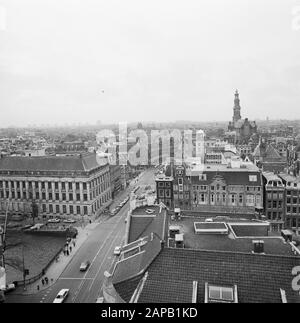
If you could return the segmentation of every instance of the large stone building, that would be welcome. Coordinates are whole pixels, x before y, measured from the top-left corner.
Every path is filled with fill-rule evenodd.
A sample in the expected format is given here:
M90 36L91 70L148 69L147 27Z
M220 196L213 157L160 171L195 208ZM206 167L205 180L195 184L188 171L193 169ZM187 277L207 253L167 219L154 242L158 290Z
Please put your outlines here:
M251 137L257 133L257 126L255 122L256 121L249 121L248 118L242 119L241 114L241 109L239 95L238 91L236 90L234 102L233 115L232 121L229 122L228 129L229 133L233 133L234 135L234 139L235 143L239 143L240 144L245 143L247 144Z
M175 164L172 171L172 166L168 167L165 174L168 179L168 189L172 194L172 198L168 200L169 205L187 211L226 213L232 213L236 214L241 213L254 214L255 209L263 209L263 200L262 177L258 168L251 163L243 163L238 160L233 160L227 165L210 165L204 164L177 166ZM166 179L157 177L157 198L159 202L166 202ZM169 185L171 177L172 183Z
M33 202L38 206L39 214L45 218L49 217L78 215L79 216L98 216L111 202L111 186L109 166L107 165L102 166L98 164L95 152L91 154L90 153L59 157L55 156L41 157L4 157L0 159L0 213L5 213L8 205L10 214L30 214L32 211L32 206Z

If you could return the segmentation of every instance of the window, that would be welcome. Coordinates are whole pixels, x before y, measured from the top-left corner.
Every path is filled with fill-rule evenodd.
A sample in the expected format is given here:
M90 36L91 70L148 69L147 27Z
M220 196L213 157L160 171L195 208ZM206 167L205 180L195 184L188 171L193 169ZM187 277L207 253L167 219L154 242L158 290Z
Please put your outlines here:
M74 210L72 204L70 207L69 205L70 213L71 214L73 214Z
M56 205L56 213L60 213L60 210L59 205Z
M87 206L84 206L84 214L87 215L88 213L88 211Z
M87 188L87 184L85 183L83 183L83 189L86 190Z
M53 213L53 205L51 203L49 206L49 212L52 213Z
M164 190L163 189L159 189L159 197L162 198L164 197Z
M77 211L77 214L80 214L81 213L80 208L80 206L78 206L76 207Z
M181 178L178 179L178 184L181 185L183 184L183 179Z
M73 194L70 193L69 196L69 200L72 201L73 199Z
M67 213L66 206L67 205L63 205L63 213L66 214Z
M203 193L200 195L200 199L203 204L205 201L205 195Z
M252 182L257 182L257 175L249 175L249 181Z
M236 301L235 296L234 289L229 287L209 286L207 286L206 302L230 303L237 302L237 299Z
M243 204L243 195L240 194L239 197L239 203L242 204Z

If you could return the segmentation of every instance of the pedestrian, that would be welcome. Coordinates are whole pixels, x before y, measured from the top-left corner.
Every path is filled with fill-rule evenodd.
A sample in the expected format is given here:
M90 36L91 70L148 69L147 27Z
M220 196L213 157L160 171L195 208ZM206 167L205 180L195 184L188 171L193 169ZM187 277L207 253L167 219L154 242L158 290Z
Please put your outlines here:
M53 283L53 278L51 278L51 283Z
M70 252L72 252L72 247L70 245Z
M73 243L74 248L76 244L74 240Z
M37 289L39 292L40 288L39 285L37 285Z
M45 283L44 280L44 279L41 280L43 287Z

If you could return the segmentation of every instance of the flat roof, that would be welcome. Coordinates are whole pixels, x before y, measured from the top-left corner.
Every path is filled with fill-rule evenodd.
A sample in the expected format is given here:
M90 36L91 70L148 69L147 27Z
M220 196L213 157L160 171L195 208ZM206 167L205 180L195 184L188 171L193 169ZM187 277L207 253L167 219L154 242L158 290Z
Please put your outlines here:
M294 256L291 247L287 244L284 243L280 233L277 235L269 235L269 237L261 237L259 233L262 232L259 228L263 228L263 226L253 226L253 224L258 224L258 221L240 220L244 225L239 227L242 230L247 230L245 232L236 238L228 226L229 231L227 235L206 234L204 235L195 233L194 223L199 222L199 218L195 217L182 217L180 222L174 222L170 220L169 225L179 224L180 228L180 232L184 234L184 239L185 247L189 249L204 250L237 252L252 253L253 249L252 241L257 239L264 240L264 245L265 253L271 255L279 255ZM227 220L221 220L227 224L233 223L238 225L239 220L234 218ZM258 235L251 237L243 237L248 235L248 232L252 232L257 227L259 231ZM212 225L214 222L206 223L204 225ZM246 226L248 222L249 227Z

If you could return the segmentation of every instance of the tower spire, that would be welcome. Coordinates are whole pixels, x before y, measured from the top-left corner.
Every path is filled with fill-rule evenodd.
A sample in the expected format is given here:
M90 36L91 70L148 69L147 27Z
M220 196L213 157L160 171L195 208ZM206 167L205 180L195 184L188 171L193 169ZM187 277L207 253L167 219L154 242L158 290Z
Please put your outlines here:
M234 102L234 106L233 111L234 109L233 118L233 122L235 122L241 119L241 109L240 104L239 93L237 89L236 89Z

